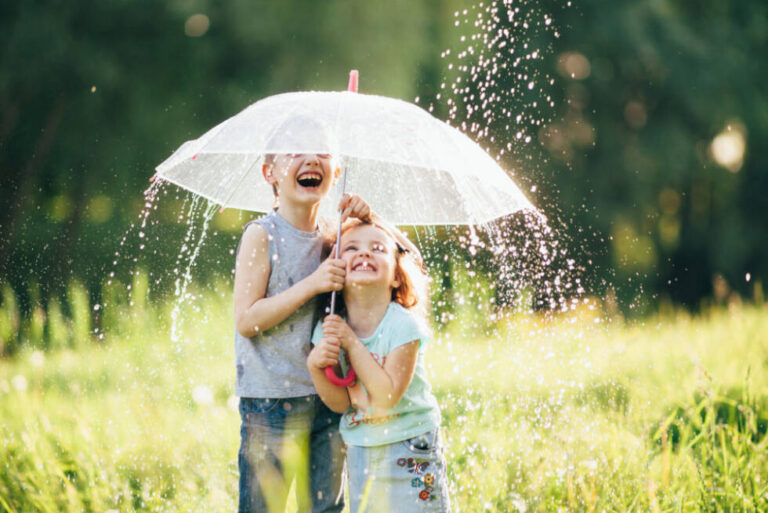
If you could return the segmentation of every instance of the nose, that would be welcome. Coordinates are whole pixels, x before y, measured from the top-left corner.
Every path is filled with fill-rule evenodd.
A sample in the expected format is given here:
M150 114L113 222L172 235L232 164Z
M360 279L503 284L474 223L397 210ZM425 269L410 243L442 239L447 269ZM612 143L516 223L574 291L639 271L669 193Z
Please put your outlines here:
M317 154L305 154L304 156L304 160L305 164L319 166L320 162L320 159Z

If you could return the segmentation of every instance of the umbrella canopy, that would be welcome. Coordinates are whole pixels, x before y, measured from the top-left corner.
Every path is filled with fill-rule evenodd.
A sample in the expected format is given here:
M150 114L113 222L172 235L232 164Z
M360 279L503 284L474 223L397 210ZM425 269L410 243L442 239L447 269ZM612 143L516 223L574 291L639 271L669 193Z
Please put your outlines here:
M260 171L265 155L293 153L330 153L347 172L346 192L361 195L376 213L396 225L416 225L479 224L533 206L501 167L477 144L457 129L435 118L418 106L392 98L348 92L296 92L271 96L255 103L210 130L199 138L185 143L157 168L157 176L209 199L225 207L265 212L273 207L273 192ZM320 206L321 215L333 217L341 194L341 187L334 187Z

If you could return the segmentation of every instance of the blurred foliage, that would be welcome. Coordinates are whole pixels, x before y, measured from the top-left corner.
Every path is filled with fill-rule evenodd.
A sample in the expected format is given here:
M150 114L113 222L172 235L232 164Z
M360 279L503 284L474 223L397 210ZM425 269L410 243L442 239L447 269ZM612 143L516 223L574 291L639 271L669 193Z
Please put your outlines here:
M604 244L610 252L597 258L600 269L615 268L617 281L638 294L666 297L695 306L704 295L727 296L728 290L717 291L714 284L719 278L744 295L753 295L755 282L768 277L768 218L763 214L768 206L767 150L762 143L768 136L768 92L760 85L768 74L765 64L768 45L768 4L760 1L730 1L706 0L702 2L652 0L611 2L581 1L559 19L562 29L554 50L563 95L555 121L547 130L560 129L562 137L548 138L544 131L539 135L548 154L547 173L553 170L550 187L556 190L551 197L563 205L563 216L577 239L583 239L596 254ZM579 70L578 62L567 65L574 54L587 57L587 76L580 80L563 77L570 72ZM712 147L717 134L734 135L724 146ZM591 137L579 138L585 129L592 129Z
M178 217L188 211L182 193L164 191L152 241L140 241L130 228L143 208L142 192L155 167L178 146L265 95L300 89L344 89L348 69L361 70L361 91L414 100L446 119L448 105L437 94L448 73L440 52L456 46L464 33L454 26L454 12L482 8L457 0L362 2L348 0L267 2L238 0L22 2L18 0L0 3L0 169L0 281L17 289L22 309L29 312L53 295L68 305L66 282L76 277L98 303L104 278L113 271L127 283L138 260L151 259L150 286L169 288L172 282L159 271L183 268L178 252L188 228ZM768 240L766 150L758 142L768 139L768 94L762 85L768 34L768 6L761 0L685 2L660 0L603 2L584 0L574 3L542 1L505 2L535 20L549 15L558 27L554 33L511 25L521 52L526 45L542 50L539 75L552 77L552 108L538 107L543 122L529 144L518 142L502 122L489 125L498 147L511 140L516 145L504 160L523 187L537 186L531 197L557 225L573 256L589 272L591 290L600 293L614 289L625 304L653 303L659 296L696 306L703 297L727 295L732 287L744 295L768 275ZM227 212L217 215L194 277L206 281L212 273L230 277L239 228L252 214ZM530 109L535 90L506 106L513 111ZM510 72L496 87L519 87L520 77ZM37 296L27 293L31 282L39 284Z

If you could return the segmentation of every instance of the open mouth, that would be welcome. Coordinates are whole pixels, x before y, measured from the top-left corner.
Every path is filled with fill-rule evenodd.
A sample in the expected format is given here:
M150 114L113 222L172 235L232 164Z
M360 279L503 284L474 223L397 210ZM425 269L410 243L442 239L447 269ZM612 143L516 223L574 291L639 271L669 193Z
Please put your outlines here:
M297 183L301 186L307 188L316 188L320 186L323 180L322 174L313 171L309 171L301 174L297 177Z
M352 269L353 271L372 272L376 270L369 262L365 261L353 265Z

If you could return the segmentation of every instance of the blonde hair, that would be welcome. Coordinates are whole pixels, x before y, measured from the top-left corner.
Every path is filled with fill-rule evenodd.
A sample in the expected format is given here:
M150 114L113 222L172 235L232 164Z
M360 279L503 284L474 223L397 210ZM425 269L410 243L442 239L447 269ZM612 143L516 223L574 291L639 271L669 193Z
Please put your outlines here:
M399 287L393 288L391 300L412 311L426 318L429 310L428 284L429 280L423 265L418 256L413 254L398 242L398 237L392 232L397 228L390 228L374 221L365 221L354 218L346 221L342 226L342 236L350 230L363 226L373 226L380 230L391 239L396 248L394 253L395 263L395 270L394 277L399 283ZM402 233L398 232L401 238L407 239Z

